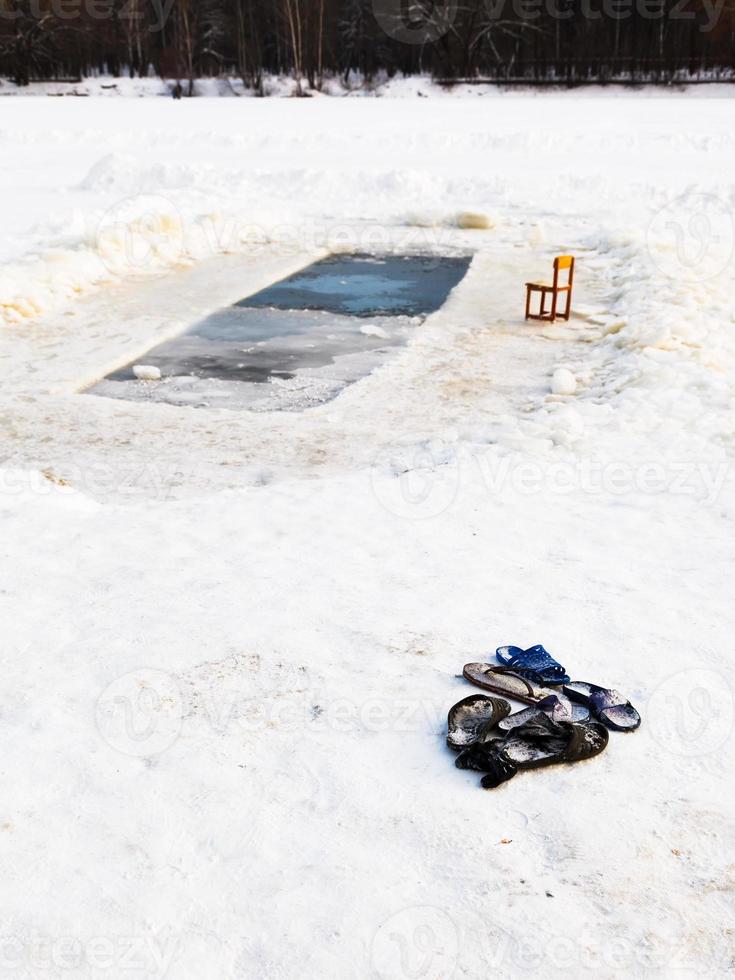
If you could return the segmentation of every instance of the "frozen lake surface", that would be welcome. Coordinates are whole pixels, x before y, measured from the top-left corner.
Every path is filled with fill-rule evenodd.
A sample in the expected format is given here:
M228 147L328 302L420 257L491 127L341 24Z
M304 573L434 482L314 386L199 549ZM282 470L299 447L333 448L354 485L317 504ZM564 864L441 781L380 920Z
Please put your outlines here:
M469 265L470 257L341 255L329 257L225 309L218 310L181 335L156 347L133 363L113 373L91 389L94 394L131 400L163 401L172 404L258 410L299 410L325 401L381 364L393 347L403 345L424 316L442 306L450 292L463 277ZM161 371L162 381L137 381L132 368L139 363L151 364Z
M735 709L730 633L735 502L735 270L731 249L735 135L732 99L691 99L656 88L654 98L502 93L497 98L379 99L1 99L0 162L4 192L0 282L3 682L3 870L6 974L79 980L456 977L733 980ZM334 400L304 412L202 411L74 394L110 371L318 258L310 244L345 229L344 249L474 254L472 265L443 308L409 331L410 342ZM471 687L457 674L500 644L543 642L578 679L613 685L645 716L639 733L615 734L599 759L526 773L488 794L475 775L455 769L444 738L447 712ZM546 275L560 250L579 257L571 322L523 323L523 281ZM186 240L142 229L96 243L100 214L137 194L175 201ZM453 218L465 207L493 217L493 230L463 230ZM560 366L575 374L576 394L560 397L549 389ZM229 226L245 229L243 247L212 254ZM152 280L138 281L138 247L154 264ZM261 394L280 385L239 384ZM264 239L247 243L253 221Z

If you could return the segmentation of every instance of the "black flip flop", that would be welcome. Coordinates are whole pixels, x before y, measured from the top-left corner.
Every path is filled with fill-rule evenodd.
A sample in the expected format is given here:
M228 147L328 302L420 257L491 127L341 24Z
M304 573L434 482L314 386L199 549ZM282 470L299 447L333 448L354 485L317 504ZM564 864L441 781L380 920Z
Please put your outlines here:
M489 732L494 729L499 721L509 715L511 709L508 701L483 695L473 694L461 700L451 708L448 714L448 728L447 745L455 751L460 751L488 736Z
M591 758L603 751L608 744L609 736L605 727L595 721L579 723L555 722L539 710L535 716L514 728L503 738L475 743L460 753L455 763L458 768L475 770L486 773L480 783L484 789L492 789L514 777L517 772L560 763L573 763Z
M591 714L610 728L619 731L634 731L641 725L641 717L637 710L617 691L610 689L606 689L590 683L573 681L563 687L564 694L573 702L587 707Z

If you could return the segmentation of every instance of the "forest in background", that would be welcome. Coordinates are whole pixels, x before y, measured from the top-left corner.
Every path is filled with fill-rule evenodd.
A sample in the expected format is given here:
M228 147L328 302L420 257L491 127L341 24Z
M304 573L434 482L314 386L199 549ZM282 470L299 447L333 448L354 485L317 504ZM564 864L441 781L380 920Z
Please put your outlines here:
M318 89L326 75L358 73L368 81L379 73L429 73L441 81L481 79L496 81L574 82L703 80L731 76L735 65L735 0L416 0L0 0L0 74L23 86L33 80L73 79L96 73L149 75L180 81L182 94L192 94L194 78L227 74L240 76L248 86L261 93L266 74L291 74L306 87Z

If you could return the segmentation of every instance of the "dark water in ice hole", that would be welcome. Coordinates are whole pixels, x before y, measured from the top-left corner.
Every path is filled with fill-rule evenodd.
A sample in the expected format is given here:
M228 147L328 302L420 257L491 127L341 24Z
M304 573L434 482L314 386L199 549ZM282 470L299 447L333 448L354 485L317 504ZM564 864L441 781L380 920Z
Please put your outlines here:
M451 290L461 281L471 261L470 257L443 257L420 255L375 256L359 255L331 256L229 307L215 312L179 336L154 347L134 362L155 365L162 371L162 382L139 382L135 378L132 364L113 373L91 391L106 396L192 404L210 404L211 398L223 407L249 407L242 384L294 379L301 374L314 380L314 401L322 401L375 367L388 348L404 344L421 318L442 306ZM236 383L227 387L197 385L197 379ZM340 365L337 374L329 375L329 365Z
M413 316L424 315L441 307L450 292L463 278L470 260L464 257L405 256L375 257L364 255L330 256L236 304L251 308L271 307L284 310L307 309L361 317L400 315Z

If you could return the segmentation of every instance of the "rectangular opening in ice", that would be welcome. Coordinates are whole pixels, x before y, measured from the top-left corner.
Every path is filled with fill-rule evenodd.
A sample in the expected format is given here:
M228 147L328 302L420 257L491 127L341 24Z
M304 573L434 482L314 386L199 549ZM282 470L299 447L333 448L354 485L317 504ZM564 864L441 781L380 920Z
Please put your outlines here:
M332 399L346 386L369 373L390 355L391 349L404 344L425 316L442 306L451 290L461 281L471 261L469 256L398 255L380 256L357 254L331 256L225 309L218 310L181 335L151 349L144 357L113 373L90 389L91 393L108 397L202 407L259 410L298 410Z

